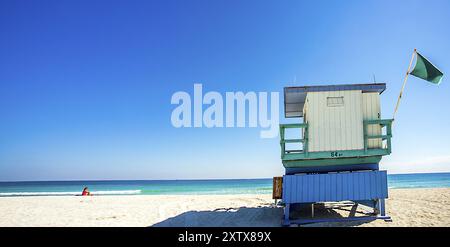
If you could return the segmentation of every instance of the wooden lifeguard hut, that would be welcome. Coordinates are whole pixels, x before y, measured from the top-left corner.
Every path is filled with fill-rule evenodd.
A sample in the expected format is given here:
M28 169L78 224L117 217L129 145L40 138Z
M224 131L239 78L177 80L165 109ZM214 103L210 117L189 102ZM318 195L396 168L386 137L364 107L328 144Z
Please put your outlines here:
M379 170L379 163L382 157L391 153L392 119L381 119L380 102L380 96L386 88L386 84L382 83L367 84L284 87L284 113L286 118L298 118L300 122L289 124L280 124L280 132L281 158L285 171L282 181L282 201L285 206L283 223L287 225L294 223L300 224L326 221L372 219L390 219L385 214L384 201L388 196L386 171ZM349 201L360 204L374 208L374 214L366 217L354 217L334 219L290 219L290 209L293 204L311 204L313 209L315 203Z

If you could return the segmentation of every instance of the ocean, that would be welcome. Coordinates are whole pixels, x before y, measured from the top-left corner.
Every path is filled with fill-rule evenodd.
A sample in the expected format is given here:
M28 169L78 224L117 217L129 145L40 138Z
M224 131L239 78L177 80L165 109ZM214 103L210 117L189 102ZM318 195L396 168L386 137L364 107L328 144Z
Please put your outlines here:
M0 182L0 196L40 196L44 195L48 196L63 195L79 195L83 188L87 186L93 195L154 195L207 194L221 195L232 194L268 194L272 193L272 178L266 179L245 179L201 180L128 180L88 181L31 181L9 182ZM392 174L388 175L388 184L389 188L429 188L450 187L450 173L429 173L425 174Z

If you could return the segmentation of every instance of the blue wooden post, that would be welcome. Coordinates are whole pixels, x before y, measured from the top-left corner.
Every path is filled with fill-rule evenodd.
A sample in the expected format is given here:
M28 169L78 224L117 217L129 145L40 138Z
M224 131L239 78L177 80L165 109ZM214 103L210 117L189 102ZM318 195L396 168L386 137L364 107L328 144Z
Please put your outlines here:
M285 206L284 211L284 225L289 225L290 223L289 219L290 211L290 205L288 202Z
M380 199L378 200L379 208L379 212L380 216L385 216L385 199Z

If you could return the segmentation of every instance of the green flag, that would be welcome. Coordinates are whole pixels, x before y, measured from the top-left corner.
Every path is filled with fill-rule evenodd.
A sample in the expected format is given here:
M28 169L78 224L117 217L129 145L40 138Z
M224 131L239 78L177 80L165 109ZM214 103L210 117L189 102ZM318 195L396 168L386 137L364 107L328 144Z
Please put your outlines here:
M430 82L435 84L439 84L441 82L443 75L443 73L424 57L416 51L417 55L416 64L414 68L410 73L410 74Z

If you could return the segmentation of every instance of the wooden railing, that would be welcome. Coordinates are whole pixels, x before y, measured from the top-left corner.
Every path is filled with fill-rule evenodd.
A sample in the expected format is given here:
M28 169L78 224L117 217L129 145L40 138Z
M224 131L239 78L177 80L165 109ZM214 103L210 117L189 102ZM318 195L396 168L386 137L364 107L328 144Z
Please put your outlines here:
M310 152L308 149L308 123L294 124L280 124L280 135L281 157L283 160L302 159L311 159L334 158L354 157L383 155L387 155L391 153L392 124L393 120L391 119L367 120L363 121L364 141L364 149L360 150L346 150L326 151ZM386 134L376 135L368 135L368 125L380 125L382 129L386 127ZM285 135L286 129L291 129L294 128L304 130L302 134L299 133L300 139L286 139ZM371 139L382 139L381 147L369 148L367 142ZM286 149L286 143L302 143L302 149ZM384 144L383 141L387 141Z
M308 151L308 127L307 123L303 123L299 124L280 124L280 137L281 153L281 157L283 158L285 154L294 153L302 153L306 155L307 155ZM285 139L285 130L287 129L291 129L293 128L300 129L304 129L303 135L303 139ZM303 149L297 150L286 150L286 143L303 143Z
M368 140L371 139L381 139L382 141L386 140L385 144L382 143L382 145L381 149L385 149L389 153L391 153L391 147L392 129L392 125L393 119L378 119L376 120L367 120L363 121L364 141L364 150L367 154L368 148ZM386 127L386 134L384 135L368 135L368 126L370 125L380 125L382 129Z

